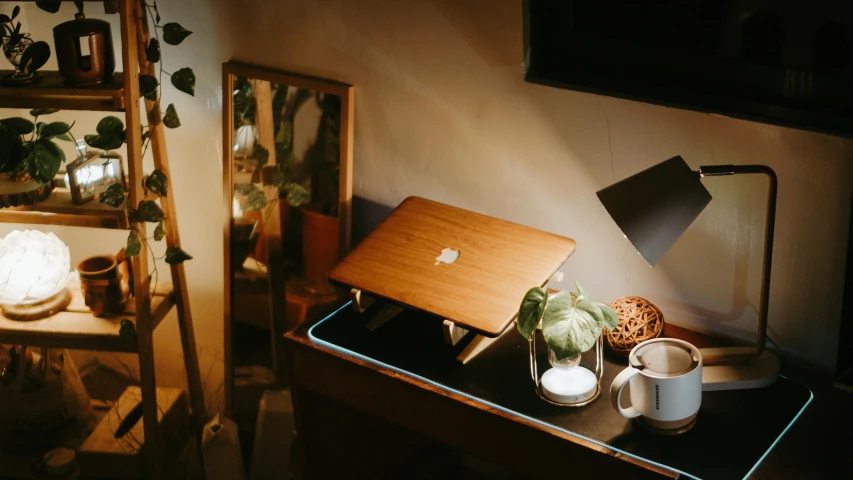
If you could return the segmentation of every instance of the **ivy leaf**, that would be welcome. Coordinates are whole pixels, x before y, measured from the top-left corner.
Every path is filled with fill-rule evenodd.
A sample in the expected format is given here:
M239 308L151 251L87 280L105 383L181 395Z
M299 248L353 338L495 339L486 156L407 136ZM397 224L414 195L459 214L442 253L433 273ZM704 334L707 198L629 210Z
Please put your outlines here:
M12 19L7 15L3 14L0 14L0 24L3 24L11 22Z
M160 61L161 57L161 52L159 42L156 38L150 40L149 44L146 49L146 56L148 61L152 63L156 63Z
M20 7L16 5L13 9L12 15L10 21L13 20L19 15L20 11Z
M262 189L255 187L249 194L247 198L246 202L243 208L244 211L259 211L263 210L267 203L266 195Z
M172 45L178 45L193 32L187 30L179 24L175 22L171 22L163 25L163 38L166 43Z
M178 247L173 246L166 249L165 259L166 263L171 265L183 263L184 261L192 259L193 257Z
M541 287L533 287L525 295L520 305L517 322L517 328L520 334L526 339L530 339L541 319L546 309L548 302L548 293L546 289Z
M31 110L30 111L30 115L34 117L56 113L60 111L59 109L33 109Z
M139 75L139 82L140 94L149 100L156 101L157 97L157 88L159 84L158 80L154 77L150 75Z
M26 76L36 71L46 64L51 54L50 47L47 42L39 41L30 45L24 52L21 57L19 68Z
M66 134L69 132L73 125L74 124L70 125L64 122L53 122L42 127L39 132L39 138L49 138L58 136Z
M12 132L21 135L31 134L34 131L35 125L29 120L19 117L13 117L0 120L0 125L1 125Z
M124 195L123 186L119 183L117 183L109 186L101 197L99 201L101 203L103 203L115 208L119 208L124 201Z
M135 230L131 230L127 239L127 243L125 249L125 255L127 258L136 256L140 253L141 247L141 243Z
M601 325L586 311L573 307L572 295L567 291L562 291L551 298L542 320L542 329L544 338L558 360L563 359L587 351L593 347L601 333Z
M129 341L137 341L137 334L134 323L127 319L122 319L120 322L120 329L119 331L120 337Z
M157 223L163 220L166 216L158 204L150 200L144 200L139 202L138 208L136 212L137 218L142 221L153 223Z
M253 147L253 156L258 162L259 167L263 167L268 163L269 155L269 150L259 143L255 143Z
M289 205L293 207L298 207L310 200L310 195L307 189L302 185L298 183L287 183L284 187L287 193L286 198Z
M155 241L159 241L163 239L165 235L165 231L163 221L159 222L156 228L155 229L153 234Z
M48 139L40 139L33 142L34 147L26 164L29 175L34 179L42 183L47 183L53 180L65 158L64 152L54 143Z
M177 128L181 126L181 122L179 117L173 104L169 104L166 110L165 116L163 118L163 123L166 127L171 128Z
M190 68L186 67L178 70L171 75L171 82L178 90L188 94L194 97L194 92L196 80L193 70Z
M40 0L35 2L37 6L41 9L50 13L55 13L59 11L61 4L61 0Z
M118 148L125 143L126 135L123 122L118 117L112 116L107 116L100 120L96 127L97 135L85 135L84 139L87 144L95 148L106 150L113 150Z
M74 139L70 134L66 133L64 134L58 135L53 138L61 140L71 142L75 141L74 140Z
M124 132L124 125L121 119L115 116L107 116L99 121L96 127L96 132L103 136L120 137Z
M167 196L167 184L168 184L166 175L161 170L154 170L151 174L146 176L143 183L146 188L157 195L163 196Z

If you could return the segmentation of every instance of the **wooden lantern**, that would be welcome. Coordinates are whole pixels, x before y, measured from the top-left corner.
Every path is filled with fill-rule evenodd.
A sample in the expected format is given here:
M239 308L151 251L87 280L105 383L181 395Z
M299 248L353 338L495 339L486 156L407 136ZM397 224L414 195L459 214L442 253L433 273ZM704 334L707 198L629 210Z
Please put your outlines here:
M110 24L102 20L85 18L81 8L79 13L75 14L75 20L62 23L54 28L54 36L55 50L59 71L68 86L80 86L100 84L111 80L115 67L115 63Z

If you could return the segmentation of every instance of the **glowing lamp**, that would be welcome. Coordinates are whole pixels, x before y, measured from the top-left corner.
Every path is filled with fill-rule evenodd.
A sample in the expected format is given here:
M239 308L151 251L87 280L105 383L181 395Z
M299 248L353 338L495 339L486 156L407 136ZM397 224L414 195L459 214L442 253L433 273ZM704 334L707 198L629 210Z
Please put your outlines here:
M70 301L70 294L66 288L70 273L70 255L68 247L54 234L33 230L14 231L0 241L0 307L7 318L20 319L33 319L51 315L65 308Z

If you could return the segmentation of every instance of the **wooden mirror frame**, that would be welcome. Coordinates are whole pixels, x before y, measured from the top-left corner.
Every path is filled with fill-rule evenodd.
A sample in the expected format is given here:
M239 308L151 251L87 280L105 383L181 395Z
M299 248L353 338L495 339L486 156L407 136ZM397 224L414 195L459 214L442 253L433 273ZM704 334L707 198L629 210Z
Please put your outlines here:
M340 82L269 69L236 62L225 62L222 69L223 101L222 107L223 133L223 180L224 294L224 343L226 415L233 416L233 394L234 370L232 348L234 326L232 309L234 298L232 285L231 256L232 207L235 196L233 182L234 126L233 95L236 78L243 77L335 95L341 98L339 191L338 196L338 214L339 224L338 259L343 258L350 249L352 186L354 87ZM263 234L267 251L269 292L281 291L281 295L270 295L272 354L274 377L274 388L284 388L287 383L282 351L282 335L293 326L288 322L286 308L284 258L281 239L281 231L277 203L268 223L264 223Z

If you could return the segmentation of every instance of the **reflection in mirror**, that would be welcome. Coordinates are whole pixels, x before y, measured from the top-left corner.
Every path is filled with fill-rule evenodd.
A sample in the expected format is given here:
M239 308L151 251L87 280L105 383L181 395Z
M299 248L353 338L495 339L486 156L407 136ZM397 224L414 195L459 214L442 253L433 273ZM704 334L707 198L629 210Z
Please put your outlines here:
M281 336L290 328L341 303L347 292L328 283L326 274L349 249L349 213L351 201L352 115L352 87L344 84L266 70L228 62L223 69L224 92L229 92L223 114L224 168L227 221L225 229L226 285L226 400L228 411L246 435L254 428L260 396L265 389L286 387L287 383L281 348Z

